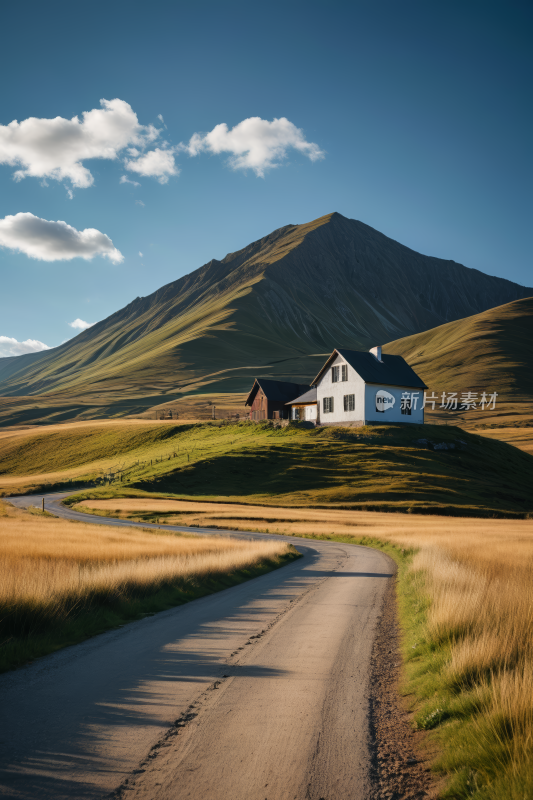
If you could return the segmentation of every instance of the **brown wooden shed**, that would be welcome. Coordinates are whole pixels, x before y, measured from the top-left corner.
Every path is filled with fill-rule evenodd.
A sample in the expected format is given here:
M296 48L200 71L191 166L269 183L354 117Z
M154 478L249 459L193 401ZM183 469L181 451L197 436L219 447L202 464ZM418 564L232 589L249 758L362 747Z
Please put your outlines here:
M251 391L245 403L246 406L250 406L250 419L256 421L270 419L281 419L288 418L289 413L286 404L310 389L309 385L304 385L267 379L259 378L255 380Z

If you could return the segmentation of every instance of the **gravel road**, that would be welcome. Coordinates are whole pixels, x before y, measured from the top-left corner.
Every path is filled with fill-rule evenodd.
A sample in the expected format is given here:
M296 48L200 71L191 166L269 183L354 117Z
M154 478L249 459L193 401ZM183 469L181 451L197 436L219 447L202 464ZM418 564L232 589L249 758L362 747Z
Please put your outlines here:
M113 630L1 676L0 793L3 798L45 799L122 797L149 800L366 800L371 795L369 739L369 664L383 597L392 572L390 561L380 552L359 546L288 538L305 556L295 563L241 585ZM66 494L45 496L46 509L61 516L102 524L133 525L121 521L80 514L60 505ZM16 505L40 505L41 496L5 498ZM164 529L220 535L220 531L165 526ZM233 536L271 538L266 534L230 532Z

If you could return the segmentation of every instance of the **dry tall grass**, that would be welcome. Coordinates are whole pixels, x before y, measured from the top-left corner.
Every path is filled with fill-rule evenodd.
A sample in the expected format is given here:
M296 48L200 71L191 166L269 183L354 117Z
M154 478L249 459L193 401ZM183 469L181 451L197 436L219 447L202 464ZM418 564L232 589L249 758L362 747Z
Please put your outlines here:
M410 568L420 593L430 600L425 631L421 632L429 648L444 658L438 665L437 693L457 698L469 698L477 710L475 714L466 714L455 736L464 737L450 748L451 769L459 770L462 760L470 761L488 793L478 796L489 797L524 798L533 796L533 520L513 520L458 518L350 511L272 508L131 498L83 502L99 511L121 509L121 515L132 518L148 512L167 515L167 522L218 526L243 530L258 529L305 536L322 535L376 539L417 550Z
M196 587L208 578L218 579L239 570L256 568L268 559L276 560L287 553L289 547L283 542L237 540L223 537L182 537L170 534L155 534L137 530L97 526L30 514L11 508L0 502L0 621L0 640L38 632L57 625L97 606L112 607L118 603L154 594L168 586Z

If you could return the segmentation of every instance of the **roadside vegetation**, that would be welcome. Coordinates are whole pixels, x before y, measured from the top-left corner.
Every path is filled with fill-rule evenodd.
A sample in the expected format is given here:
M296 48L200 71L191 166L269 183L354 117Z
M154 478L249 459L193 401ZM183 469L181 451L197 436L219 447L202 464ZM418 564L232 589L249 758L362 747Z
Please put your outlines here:
M293 506L333 506L375 510L398 510L438 514L522 516L533 511L533 457L512 446L445 425L371 426L360 428L308 428L295 424L280 429L269 423L200 423L196 424L134 423L68 425L49 431L0 438L0 487L4 494L69 487L70 481L105 484L110 497L131 490L192 499L206 499Z
M285 542L237 540L226 537L196 537L134 529L102 527L58 519L37 510L25 512L0 502L0 575L0 671L18 666L32 659L124 623L234 585L283 565L299 555Z
M533 572L533 520L480 519L365 512L335 509L305 509L167 500L146 497L84 500L82 507L92 513L177 525L196 525L241 530L253 530L360 544L384 549L398 564L398 592L403 639L404 679L402 688L414 713L414 724L439 746L440 754L433 768L448 778L443 798L486 800L522 800L533 796Z

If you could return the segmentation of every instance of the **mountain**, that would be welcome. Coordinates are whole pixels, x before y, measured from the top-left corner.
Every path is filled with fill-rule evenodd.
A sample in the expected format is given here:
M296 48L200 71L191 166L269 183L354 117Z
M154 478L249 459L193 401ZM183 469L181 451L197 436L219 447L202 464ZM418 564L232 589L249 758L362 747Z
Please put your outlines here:
M63 409L67 418L80 402L88 408L105 407L108 414L143 408L189 393L246 391L256 374L303 383L313 378L333 346L360 349L427 330L533 294L533 290L455 263L419 254L361 222L332 213L304 225L287 225L220 261L216 260L132 303L54 350L0 360L0 396L14 398L24 395L28 404L44 395Z
M533 374L531 368L531 352L533 345L533 297L505 304L473 316L446 324L424 332L400 339L383 346L384 352L403 356L433 391L497 391L501 397L510 400L518 400L526 397L533 398Z

